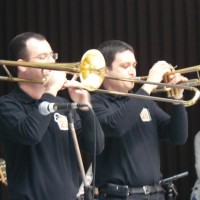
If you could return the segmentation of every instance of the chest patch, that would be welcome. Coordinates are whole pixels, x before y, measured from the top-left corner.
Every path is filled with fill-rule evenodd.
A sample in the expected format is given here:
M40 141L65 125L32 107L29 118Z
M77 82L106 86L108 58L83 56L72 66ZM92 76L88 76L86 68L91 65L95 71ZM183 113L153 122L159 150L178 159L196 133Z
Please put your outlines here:
M57 122L58 125L60 130L68 130L68 122L67 117L58 113L54 113L54 121Z
M147 108L143 108L140 114L141 120L144 122L148 122L152 120L151 117L149 110Z

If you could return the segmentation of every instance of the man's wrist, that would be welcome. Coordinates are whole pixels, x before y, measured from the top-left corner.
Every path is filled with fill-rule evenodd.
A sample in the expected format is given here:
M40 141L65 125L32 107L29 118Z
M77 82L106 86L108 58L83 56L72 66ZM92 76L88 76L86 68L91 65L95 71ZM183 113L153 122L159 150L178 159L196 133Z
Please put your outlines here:
M154 88L153 85L148 84L144 84L141 88L150 95Z

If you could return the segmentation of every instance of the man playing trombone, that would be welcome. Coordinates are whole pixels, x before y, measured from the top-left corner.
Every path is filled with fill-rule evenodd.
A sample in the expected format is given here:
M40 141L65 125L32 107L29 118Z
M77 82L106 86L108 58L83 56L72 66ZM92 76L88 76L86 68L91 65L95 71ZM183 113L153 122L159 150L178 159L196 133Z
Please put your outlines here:
M90 108L90 97L88 92L83 89L74 89L78 86L81 87L81 83L74 81L67 81L65 72L61 71L42 69L37 69L24 66L20 66L20 62L24 61L40 63L55 63L56 55L43 35L30 32L25 32L15 37L10 43L9 50L11 59L19 62L17 69L18 78L23 79L43 80L45 84L41 84L30 82L19 82L12 92L0 98L0 132L3 138L6 154L9 200L51 200L74 200L81 182L77 159L67 116L66 115L67 110L56 110L52 114L50 110L44 107L43 111L38 109L45 101L49 106L54 104L69 104L69 100L57 96L58 91L67 87L71 98L74 102L88 106L79 109L71 111L74 119L74 124L79 142L83 150L89 154L93 154L95 144L96 142L96 153L99 154L102 150L104 146L104 136L100 125Z
M116 91L115 95L111 94L105 94L99 93L93 94L92 99L93 108L100 122L106 137L104 151L97 157L96 172L96 185L99 190L99 200L111 199L114 200L124 199L137 200L164 200L164 191L159 182L162 178L160 170L159 145L159 139L164 139L176 144L182 144L186 142L188 135L188 122L186 110L183 105L171 104L171 113L170 115L163 111L155 102L150 99L138 98L134 98L118 95L116 92L131 93L135 83L130 81L116 80L105 78L101 88L110 91ZM104 56L106 63L106 76L111 77L120 77L130 79L136 78L136 64L137 64L132 46L124 42L116 40L112 40L103 42L98 48ZM157 61L150 70L147 81L161 83L165 74L172 71L173 67L165 61ZM145 84L135 93L140 95L149 96L157 86L150 84ZM169 84L175 84L181 82L186 82L188 79L179 74L172 74L169 78ZM173 98L177 99L181 99L183 95L183 90L179 89Z

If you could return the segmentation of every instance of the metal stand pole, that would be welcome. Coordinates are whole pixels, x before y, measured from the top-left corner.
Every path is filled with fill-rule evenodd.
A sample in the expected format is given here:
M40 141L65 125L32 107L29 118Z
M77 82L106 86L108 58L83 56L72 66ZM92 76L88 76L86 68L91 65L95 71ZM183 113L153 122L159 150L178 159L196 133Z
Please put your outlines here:
M69 124L69 126L72 136L75 148L77 158L79 167L80 169L81 174L84 185L85 194L84 195L84 199L86 200L90 200L94 199L92 197L92 191L91 187L87 184L85 170L84 171L83 161L82 159L80 150L77 138L76 133L74 126L74 121L73 116L71 111L69 111L66 113Z

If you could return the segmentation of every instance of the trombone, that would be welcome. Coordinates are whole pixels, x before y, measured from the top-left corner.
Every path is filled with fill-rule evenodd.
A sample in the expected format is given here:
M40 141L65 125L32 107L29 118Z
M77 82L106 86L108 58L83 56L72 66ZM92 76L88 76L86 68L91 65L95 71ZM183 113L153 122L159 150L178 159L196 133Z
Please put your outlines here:
M95 49L91 49L86 52L82 57L82 58L80 62L67 63L45 63L27 62L23 62L4 60L0 60L0 65L2 65L8 76L6 77L0 76L0 80L8 81L21 82L28 82L41 84L44 83L40 80L38 80L22 79L13 77L7 68L6 65L11 66L22 66L34 68L47 69L51 70L64 71L70 74L78 74L79 77L85 88L86 89L90 91L93 91L100 87L104 79L105 69L105 61L103 56L99 51Z
M200 97L200 92L195 86L199 85L199 79L194 79L188 83L173 85L167 83L163 83L151 82L146 81L147 77L146 76L142 77L138 77L134 79L131 79L119 77L113 77L105 76L105 61L103 56L100 51L95 49L91 49L86 52L83 56L80 62L68 63L43 63L27 62L23 62L4 60L0 60L0 65L2 65L8 76L0 76L0 80L5 81L24 82L28 82L41 84L44 83L40 80L21 79L13 77L10 73L6 66L6 65L11 66L22 66L35 68L65 71L67 73L71 74L75 74L79 76L81 82L86 90L91 91L116 95L126 96L130 97L146 99L164 102L183 104L185 107L194 105ZM182 100L166 98L152 96L127 93L99 89L102 83L105 78L116 80L125 81L132 81L136 83L147 84L153 84L162 87L165 92L170 90L177 89L177 88L191 91L195 92L193 98L189 100ZM170 74L177 73L185 74L186 73L196 72L200 71L200 65L195 66L179 70L166 74L165 77L169 76Z

